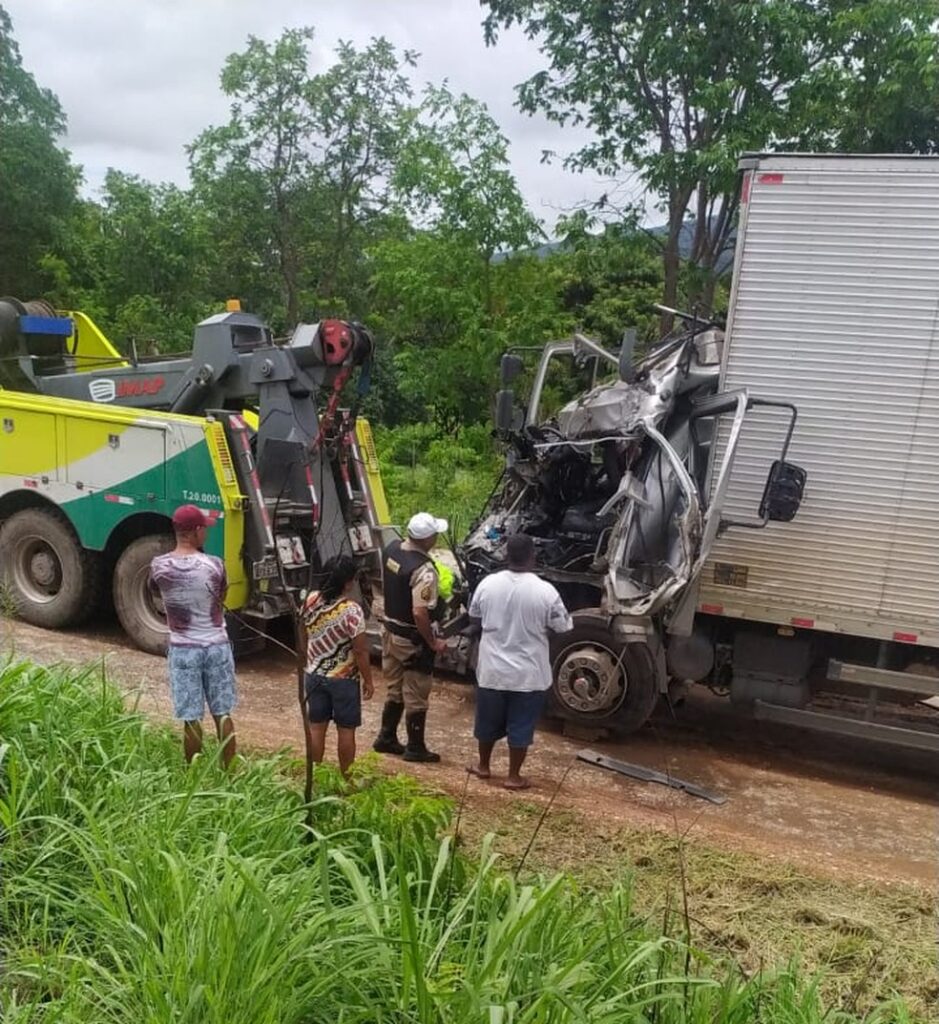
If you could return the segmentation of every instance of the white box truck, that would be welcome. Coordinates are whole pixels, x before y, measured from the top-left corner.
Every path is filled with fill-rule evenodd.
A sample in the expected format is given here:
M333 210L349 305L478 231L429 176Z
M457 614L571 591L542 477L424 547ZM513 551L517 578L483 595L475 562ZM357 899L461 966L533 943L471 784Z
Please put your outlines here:
M789 154L747 156L741 163L741 203L728 319L725 327L682 313L680 327L638 361L628 331L618 354L580 335L548 344L533 375L527 408L517 408L511 382L525 372L521 355L505 354L495 424L507 449L506 472L460 550L470 588L504 563L507 537L522 532L533 538L539 572L557 587L576 622L573 633L557 638L552 648L551 709L565 719L627 733L643 724L658 699L678 683L701 682L751 709L758 718L939 751L939 715L924 703L939 694L939 158ZM550 397L566 390L574 399L554 409Z
M696 629L707 634L718 649L716 670L736 698L753 701L757 717L939 750L932 714L922 709L900 725L883 723L875 712L876 698L929 698L939 695L939 441L939 159L925 156L757 155L742 160L742 198L721 377L722 389L744 387L797 406L798 418L788 457L806 470L808 480L798 517L764 530L731 530L718 540L698 581ZM777 411L757 410L743 426L723 513L734 519L759 500L766 463L778 446ZM868 698L859 717L820 712L806 705L830 688ZM728 434L722 423L717 436L717 455Z

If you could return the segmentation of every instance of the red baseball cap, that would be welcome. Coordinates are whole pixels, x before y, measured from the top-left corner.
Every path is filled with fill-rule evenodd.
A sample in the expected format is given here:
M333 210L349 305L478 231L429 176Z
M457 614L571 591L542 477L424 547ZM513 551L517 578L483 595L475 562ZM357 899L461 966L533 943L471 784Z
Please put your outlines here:
M172 517L172 522L175 530L181 532L191 531L203 527L209 528L213 522L199 508L191 504L187 504L177 508Z

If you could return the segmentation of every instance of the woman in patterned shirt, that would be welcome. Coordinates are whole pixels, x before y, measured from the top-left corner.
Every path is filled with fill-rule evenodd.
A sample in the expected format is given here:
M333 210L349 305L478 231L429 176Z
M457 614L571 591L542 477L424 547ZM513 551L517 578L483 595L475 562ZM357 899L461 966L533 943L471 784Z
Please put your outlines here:
M308 634L305 688L314 759L318 764L323 761L327 728L330 720L336 723L339 767L346 776L355 757L355 731L361 724L361 699L371 699L373 692L368 644L365 632L365 616L361 607L351 596L355 587L357 567L352 557L338 556L327 561L324 566L326 581L321 591L312 592L303 604L303 618Z

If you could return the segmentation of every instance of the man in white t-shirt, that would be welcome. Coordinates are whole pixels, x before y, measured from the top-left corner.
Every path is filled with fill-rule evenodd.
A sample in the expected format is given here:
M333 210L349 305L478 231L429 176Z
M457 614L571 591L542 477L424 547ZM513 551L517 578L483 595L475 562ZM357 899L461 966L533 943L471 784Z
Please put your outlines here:
M573 622L556 588L535 575L535 548L530 536L518 533L507 540L508 569L486 577L475 590L469 610L471 621L482 628L476 674L478 683L474 734L478 742L479 760L467 770L483 780L490 777L490 758L497 740L507 736L509 751L509 773L504 785L511 790L527 789L531 783L520 773L552 683L549 644L549 635L573 630Z

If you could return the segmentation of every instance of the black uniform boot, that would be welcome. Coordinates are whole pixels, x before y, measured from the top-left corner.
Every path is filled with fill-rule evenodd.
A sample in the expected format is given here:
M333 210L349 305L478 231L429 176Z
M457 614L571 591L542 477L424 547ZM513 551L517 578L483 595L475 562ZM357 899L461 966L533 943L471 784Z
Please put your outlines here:
M440 761L440 755L428 750L425 744L424 738L427 710L422 710L410 713L406 716L407 746L404 752L404 760L410 762L436 763Z
M380 731L373 744L373 750L382 753L401 755L406 750L397 737L397 729L404 711L404 703L386 701L383 707Z

